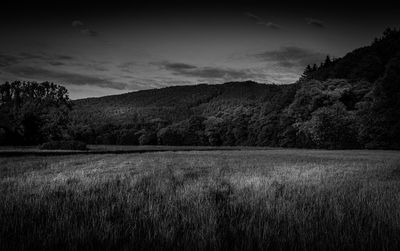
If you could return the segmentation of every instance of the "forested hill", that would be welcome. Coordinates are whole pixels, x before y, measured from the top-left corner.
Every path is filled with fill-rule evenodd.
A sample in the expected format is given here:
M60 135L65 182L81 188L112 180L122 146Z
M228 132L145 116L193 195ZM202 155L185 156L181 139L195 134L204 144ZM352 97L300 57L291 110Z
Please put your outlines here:
M342 57L344 58L332 59L328 58L318 66L318 62L313 66L309 65L305 72L305 73L309 79L326 80L330 78L339 78L353 80L358 80L362 79L373 83L383 76L389 64L397 63L400 56L400 32L395 29L386 29L381 37L375 38L371 45L356 49Z
M281 102L288 102L293 98L295 85L267 85L249 81L247 82L233 82L217 85L210 85L204 84L189 86L176 86L159 89L147 90L97 98L91 98L78 100L74 102L76 108L74 112L79 118L103 123L108 119L112 119L112 123L117 124L131 123L133 119L145 122L154 119L163 120L167 122L177 122L190 116L195 115L223 115L223 113L231 113L232 109L240 107L258 106L262 103L264 107L273 105L275 107L285 105Z
M354 50L343 57L333 60L328 57L324 62L307 67L303 75L297 83L289 85L269 85L252 82L234 82L218 85L178 86L75 101L74 124L72 131L75 138L91 143L114 144L159 144L182 145L259 145L293 147L350 148L398 148L400 143L400 31L388 29L368 46Z
M119 95L85 99L73 101L73 107L68 123L64 123L64 115L55 116L53 109L46 113L40 112L40 117L32 117L32 111L27 115L14 114L16 105L21 106L20 112L28 111L20 101L22 96L31 102L30 95L32 88L56 89L64 95L64 89L47 84L43 85L14 83L2 85L0 90L2 99L0 112L3 119L0 125L0 139L13 143L16 136L26 144L67 137L93 144L152 144L175 145L247 145L293 147L332 148L400 148L400 30L389 29L367 46L354 50L342 58L334 59L327 57L324 62L307 66L301 78L296 83L288 85L259 84L251 81L243 82L232 82L219 85L209 85L179 86L135 92ZM48 107L46 103L39 107ZM13 88L19 91L10 92ZM15 97L18 92L21 97ZM50 127L53 133L48 133Z

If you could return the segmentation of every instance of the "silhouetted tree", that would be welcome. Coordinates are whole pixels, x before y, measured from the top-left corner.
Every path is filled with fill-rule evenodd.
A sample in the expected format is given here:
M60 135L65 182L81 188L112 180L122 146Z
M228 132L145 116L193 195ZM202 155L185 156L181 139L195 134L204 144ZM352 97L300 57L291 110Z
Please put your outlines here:
M67 89L62 86L47 82L40 83L34 82L24 82L16 81L11 83L7 83L0 85L0 128L3 129L5 135L3 144L36 144L48 140L58 140L63 137L68 123L68 113L71 108Z
M329 67L331 65L332 61L329 55L326 56L323 66L324 64L324 67Z
M314 63L312 68L312 72L314 72L318 70L318 66Z

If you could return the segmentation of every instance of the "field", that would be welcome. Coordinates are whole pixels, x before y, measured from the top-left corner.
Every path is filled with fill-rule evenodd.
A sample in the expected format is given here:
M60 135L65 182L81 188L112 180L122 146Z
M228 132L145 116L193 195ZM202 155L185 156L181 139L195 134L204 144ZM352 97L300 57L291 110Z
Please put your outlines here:
M311 150L245 150L240 151L205 151L91 155L0 157L0 250L29 249L84 249L163 250L168 249L209 250L371 250L400 250L400 151L333 151Z

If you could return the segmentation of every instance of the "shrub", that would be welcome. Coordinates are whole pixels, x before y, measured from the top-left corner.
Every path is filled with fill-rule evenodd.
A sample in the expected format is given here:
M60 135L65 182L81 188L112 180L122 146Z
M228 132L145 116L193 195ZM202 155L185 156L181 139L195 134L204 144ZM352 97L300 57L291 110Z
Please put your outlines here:
M53 141L47 142L41 145L40 148L40 149L45 150L88 150L86 144L80 141L70 140L66 140L64 141Z

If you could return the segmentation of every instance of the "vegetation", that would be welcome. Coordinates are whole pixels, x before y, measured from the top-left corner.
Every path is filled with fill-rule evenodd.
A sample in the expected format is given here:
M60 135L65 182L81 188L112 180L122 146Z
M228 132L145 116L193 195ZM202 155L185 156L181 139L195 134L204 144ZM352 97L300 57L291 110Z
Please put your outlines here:
M153 153L125 155L82 155L71 157L48 157L0 158L0 250L29 249L112 249L159 250L163 249L248 250L396 250L400 249L400 175L400 153L392 151L343 151L279 150L253 151Z
M3 144L14 144L18 145L31 144L37 144L49 140L58 140L64 137L63 133L66 129L68 121L68 113L71 107L67 93L67 88L47 82L40 83L15 81L11 83L7 83L0 85L0 142Z
M297 83L283 86L258 84L250 81L238 83L234 82L221 85L204 85L177 87L131 93L101 98L80 100L74 102L79 109L73 112L74 122L72 133L77 139L94 144L153 144L176 145L245 145L341 149L354 148L400 148L400 142L400 59L400 31L389 29L369 46L355 50L342 58L332 59L328 56L320 65L307 66L303 75ZM146 140L139 141L140 137Z
M307 66L299 81L290 85L271 85L259 84L251 81L226 83L221 85L205 85L171 87L97 98L77 100L73 102L74 110L67 117L67 99L65 90L52 84L22 83L18 82L1 86L0 115L5 118L0 125L0 144L35 144L53 140L78 140L88 144L145 145L187 145L236 146L234 145L339 149L362 148L379 148L400 149L400 30L388 29L370 45L350 52L342 58L332 59L328 56L320 65ZM51 87L62 94L45 98L50 94L32 95L37 92L41 93ZM32 102L39 105L30 106ZM52 106L46 105L49 100Z

